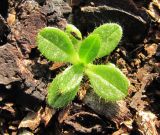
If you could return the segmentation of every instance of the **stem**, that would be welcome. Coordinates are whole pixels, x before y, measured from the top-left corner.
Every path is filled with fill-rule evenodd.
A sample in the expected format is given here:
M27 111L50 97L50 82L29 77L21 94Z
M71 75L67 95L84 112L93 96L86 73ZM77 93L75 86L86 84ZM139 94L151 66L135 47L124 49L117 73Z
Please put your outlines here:
M70 58L70 60L73 65L78 64L82 63L80 61L80 60L79 56L77 52L75 52Z

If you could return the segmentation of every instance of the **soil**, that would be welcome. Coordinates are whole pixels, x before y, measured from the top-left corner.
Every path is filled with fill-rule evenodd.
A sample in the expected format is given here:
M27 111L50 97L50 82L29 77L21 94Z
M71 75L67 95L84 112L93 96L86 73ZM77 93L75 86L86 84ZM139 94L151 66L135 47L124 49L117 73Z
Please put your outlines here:
M123 0L119 1L115 0L1 0L0 3L0 88L0 134L5 135L24 135L28 134L53 135L117 135L127 134L136 135L156 135L160 134L160 76L159 77L160 69L160 4L159 0ZM36 37L38 30L47 26L57 27L63 30L67 23L72 23L80 29L84 37L96 27L107 22L114 22L119 24L123 27L124 34L121 42L111 55L107 56L95 61L95 64L102 63L106 64L109 61L117 65L128 78L131 83L128 92L128 96L123 100L115 102L107 102L102 100L93 92L87 79L88 78L84 78L79 92L73 102L64 108L57 110L48 106L46 100L47 92L47 88L49 84L55 76L66 68L67 64L63 63L56 63L47 61L40 53L37 48Z

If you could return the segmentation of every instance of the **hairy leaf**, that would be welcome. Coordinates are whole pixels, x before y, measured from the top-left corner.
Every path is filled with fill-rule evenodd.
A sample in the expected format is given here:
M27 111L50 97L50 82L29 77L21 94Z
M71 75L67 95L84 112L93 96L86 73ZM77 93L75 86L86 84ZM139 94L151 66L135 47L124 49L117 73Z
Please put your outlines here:
M48 59L52 61L63 62L69 62L73 61L70 59L76 56L75 51L73 45L71 41L65 32L64 32L57 28L49 27L47 27L43 29L38 33L37 41L38 45L38 48L43 55Z
M128 80L124 74L117 68L112 64L108 64L106 65L89 65L87 70L86 72L89 77L91 84L95 92L101 97L109 101L114 101L119 100L123 98L127 95L129 84L130 84Z
M102 43L100 47L99 53L98 54L98 58L102 57L106 55L108 55L115 49L122 37L122 29L120 25L113 23L109 23L107 24L101 25L100 27L96 28L93 32L93 34L98 34L101 38Z
M74 25L70 24L67 24L65 32L67 33L72 42L75 47L76 47L75 44L76 46L79 42L80 41L82 40L82 35L78 28L77 29Z
M81 81L83 76L83 71L84 67L81 65L75 65L68 68L62 73L57 76L53 81L49 87L48 90L48 101L49 105L53 106L54 108L58 108L62 107L66 105L73 100L76 95L77 92Z
M86 64L87 64L93 61L96 57L98 53L100 46L100 39L99 35L95 34L92 34L88 36L81 44L79 51L79 56L83 63L84 62Z

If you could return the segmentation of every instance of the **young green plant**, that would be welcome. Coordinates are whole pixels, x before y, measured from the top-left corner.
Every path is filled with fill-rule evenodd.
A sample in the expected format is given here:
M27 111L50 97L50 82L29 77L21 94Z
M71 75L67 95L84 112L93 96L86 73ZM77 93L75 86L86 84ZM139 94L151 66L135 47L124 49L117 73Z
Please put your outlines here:
M38 33L37 40L38 48L42 55L46 57L48 60L58 62L68 62L73 65L69 67L64 71L60 74L56 76L48 88L48 94L47 101L48 99L48 104L55 108L60 108L65 106L74 99L79 89L80 85L82 79L84 74L88 76L92 87L96 94L100 97L108 101L115 101L119 100L123 98L127 95L129 84L129 82L125 75L117 68L116 68L114 64L109 63L105 65L96 65L92 64L96 58L100 58L111 53L116 47L121 39L122 35L122 28L118 24L112 23L107 23L109 24L104 24L94 30L89 36L82 40L82 36L80 31L74 26L70 24L68 24L65 31L63 31L57 28L51 27L47 27L43 29Z

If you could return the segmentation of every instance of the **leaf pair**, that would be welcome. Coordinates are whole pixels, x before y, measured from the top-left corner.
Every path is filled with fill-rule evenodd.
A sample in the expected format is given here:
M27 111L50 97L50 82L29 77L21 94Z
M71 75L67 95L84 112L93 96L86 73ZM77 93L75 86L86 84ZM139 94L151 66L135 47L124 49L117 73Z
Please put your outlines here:
M72 62L77 60L77 57L75 53L75 48L77 48L78 41L79 42L81 42L82 37L80 32L76 27L72 25L68 25L66 31L66 33L57 28L51 27L47 27L41 30L38 34L37 41L38 47L40 51L45 57L51 61L60 62ZM96 58L100 58L106 55L109 55L115 48L118 44L122 36L122 31L121 27L118 24L112 23L108 24L105 24L95 29L92 34L90 35L94 35L97 40L101 39L101 44L97 55ZM88 44L89 46L91 41L92 43L93 36L89 36L86 40L83 44L90 43ZM90 38L92 39L88 39L88 38ZM96 50L95 48L94 52Z
M38 47L41 53L48 59L52 61L63 62L69 62L73 64L73 66L69 67L62 73L57 76L56 77L51 84L48 89L48 103L55 108L59 108L64 106L74 99L78 90L84 73L89 77L92 86L95 92L101 97L109 101L113 101L121 99L127 95L127 90L129 85L129 81L121 71L112 64L102 65L96 65L90 64L96 59L94 58L99 58L109 54L114 50L120 40L122 36L122 31L121 27L117 24L104 24L93 31L87 38L82 41L82 37L80 31L76 27L72 25L68 25L65 32L55 28L48 27L41 30L38 35L37 39Z

